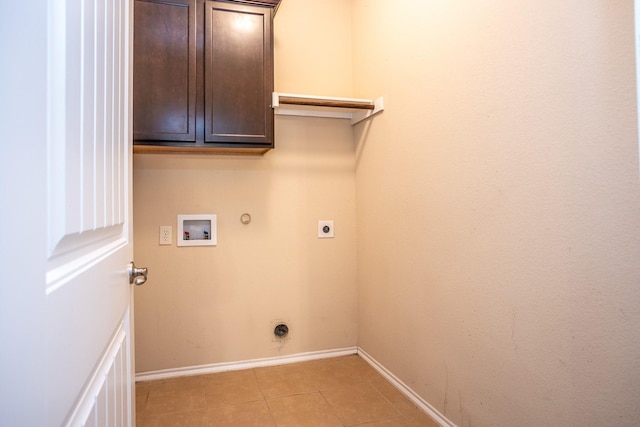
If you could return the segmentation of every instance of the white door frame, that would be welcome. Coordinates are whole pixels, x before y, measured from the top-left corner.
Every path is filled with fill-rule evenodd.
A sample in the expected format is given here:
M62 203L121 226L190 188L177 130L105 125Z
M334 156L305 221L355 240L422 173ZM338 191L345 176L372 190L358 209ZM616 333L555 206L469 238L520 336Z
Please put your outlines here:
M46 236L46 75L47 53L46 47L47 4L45 0L26 2L0 2L0 121L3 141L0 145L0 389L0 425L42 426L46 424L46 397L42 381L46 374L46 342L44 338L46 307L45 287L46 259L43 246L33 244Z

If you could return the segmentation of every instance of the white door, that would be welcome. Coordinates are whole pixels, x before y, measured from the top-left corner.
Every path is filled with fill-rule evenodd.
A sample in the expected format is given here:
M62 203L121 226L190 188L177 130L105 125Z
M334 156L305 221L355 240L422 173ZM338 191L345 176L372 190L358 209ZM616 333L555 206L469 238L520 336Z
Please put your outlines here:
M0 114L5 131L1 158L2 206L2 281L0 299L0 355L0 425L45 425L130 426L134 419L132 313L132 292L127 269L132 258L131 201L131 116L130 99L132 4L131 0L34 0L27 2L3 2L0 11L0 37L3 89Z

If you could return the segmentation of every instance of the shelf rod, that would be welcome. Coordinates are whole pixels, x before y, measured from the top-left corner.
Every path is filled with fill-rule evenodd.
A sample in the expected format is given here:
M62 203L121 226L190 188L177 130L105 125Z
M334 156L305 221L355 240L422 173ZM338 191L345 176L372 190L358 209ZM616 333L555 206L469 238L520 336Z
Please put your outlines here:
M371 110L375 110L375 105L367 102L320 99L302 98L286 96L279 96L279 104L311 106L324 107L345 108L354 109Z

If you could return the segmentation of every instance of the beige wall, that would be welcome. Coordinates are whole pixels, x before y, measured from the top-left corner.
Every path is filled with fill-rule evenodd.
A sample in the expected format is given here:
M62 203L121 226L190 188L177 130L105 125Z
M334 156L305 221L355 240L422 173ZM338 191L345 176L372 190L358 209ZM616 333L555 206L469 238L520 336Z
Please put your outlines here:
M275 18L275 81L276 92L332 96L352 96L352 43L351 0L283 0Z
M329 119L277 118L277 148L263 158L136 155L134 169L136 262L151 267L150 281L136 291L137 371L143 371L359 345L456 424L469 426L600 425L636 425L640 417L640 329L640 195L634 73L633 10L631 2L592 1L484 2L395 0L284 0L276 19L276 91L366 97L385 96L386 112L355 128L355 149L350 125ZM220 244L214 248L158 247L158 225L174 225L177 213L217 212ZM270 329L274 319L285 319L292 325L292 338L283 345L271 341ZM317 219L335 219L337 238L329 242L314 238ZM255 220L243 227L238 216L248 210Z
M466 1L354 0L354 96L385 96L385 113L357 131L357 184L359 345L455 423L464 426L637 425L640 421L640 203L634 64L633 1Z
M276 148L263 157L238 157L167 155L134 155L134 238L136 263L150 268L148 283L135 290L136 368L138 372L242 360L353 346L357 344L354 145L352 127L344 120L276 117ZM343 1L289 1L283 2L276 17L276 91L330 95L334 89L351 93L351 52L350 3ZM159 225L173 225L175 235L177 214L214 213L218 215L218 245L213 247L158 246ZM291 326L289 339L281 343L272 341L273 325L276 320L284 320ZM335 220L335 239L317 239L317 220ZM254 221L245 226L239 220L243 212L251 213ZM325 25L332 28L331 37L326 37Z

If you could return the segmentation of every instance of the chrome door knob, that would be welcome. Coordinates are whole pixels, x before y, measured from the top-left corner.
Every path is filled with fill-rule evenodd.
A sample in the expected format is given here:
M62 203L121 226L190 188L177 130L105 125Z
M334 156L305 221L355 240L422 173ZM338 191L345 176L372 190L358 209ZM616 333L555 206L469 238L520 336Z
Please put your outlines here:
M130 284L135 284L137 287L145 283L147 279L148 269L146 268L136 268L133 261L129 264L128 268L129 280Z

